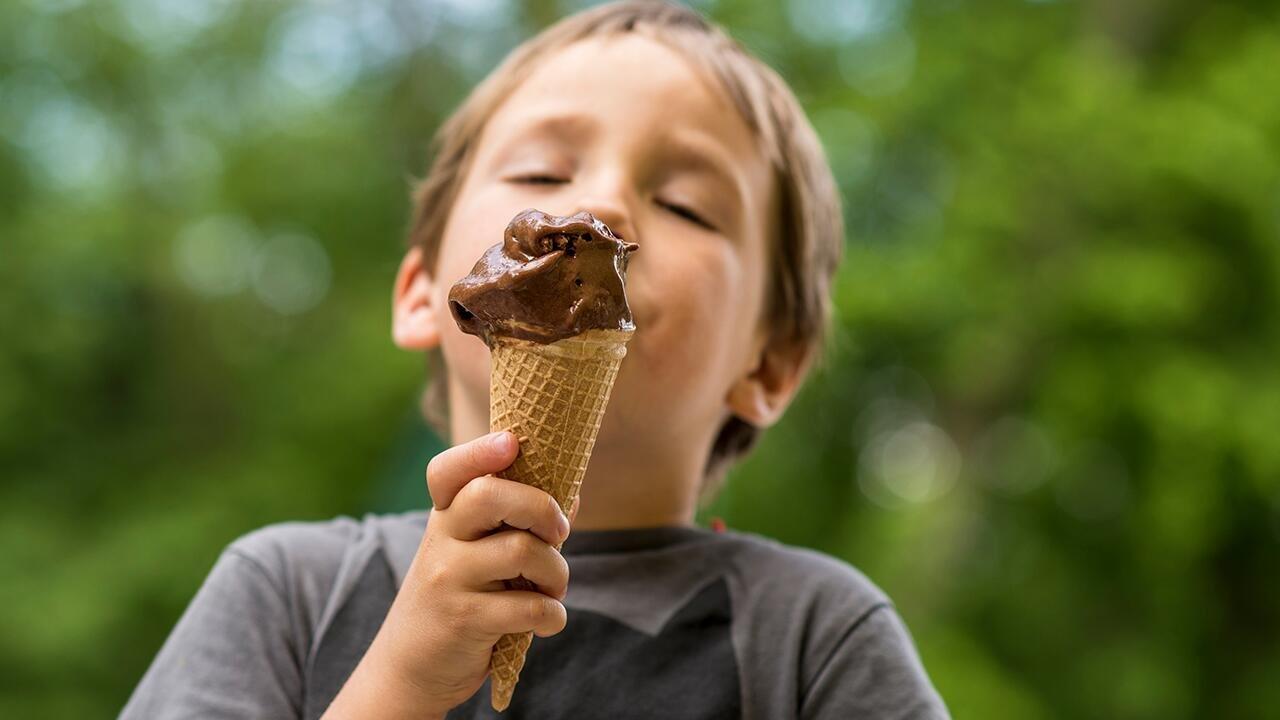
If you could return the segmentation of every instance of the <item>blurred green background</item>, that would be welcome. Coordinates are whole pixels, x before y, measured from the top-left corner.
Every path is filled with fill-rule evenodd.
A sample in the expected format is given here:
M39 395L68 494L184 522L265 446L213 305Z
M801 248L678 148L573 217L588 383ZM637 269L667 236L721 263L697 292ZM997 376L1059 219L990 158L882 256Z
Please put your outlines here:
M790 79L819 129L841 181L849 227L847 258L838 280L839 332L830 363L703 516L845 557L895 597L939 689L958 718L1246 718L1280 714L1280 297L1280 14L1276 3L906 0L724 0L698 4ZM424 506L421 469L440 445L417 417L423 360L391 347L388 298L408 216L408 181L425 170L427 140L441 119L514 44L580 3L445 0L286 3L239 0L9 0L0 12L0 717L107 717L116 714L222 547L263 523Z

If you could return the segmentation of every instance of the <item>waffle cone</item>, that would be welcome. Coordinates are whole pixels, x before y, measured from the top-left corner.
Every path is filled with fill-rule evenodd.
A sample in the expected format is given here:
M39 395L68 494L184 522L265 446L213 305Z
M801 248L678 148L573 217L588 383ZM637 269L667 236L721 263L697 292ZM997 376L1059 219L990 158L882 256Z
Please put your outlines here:
M518 437L521 451L511 466L496 475L537 487L552 495L566 513L576 500L631 331L595 330L549 344L506 338L496 339L491 348L490 431L509 430ZM503 635L495 646L491 661L491 702L495 710L502 711L509 705L533 637L532 632ZM536 590L533 584L521 577L506 582L508 589Z

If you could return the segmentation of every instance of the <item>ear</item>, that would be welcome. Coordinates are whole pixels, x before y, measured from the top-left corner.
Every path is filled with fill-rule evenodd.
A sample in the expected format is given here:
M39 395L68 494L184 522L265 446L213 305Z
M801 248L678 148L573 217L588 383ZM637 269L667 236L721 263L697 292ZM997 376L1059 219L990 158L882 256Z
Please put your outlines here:
M398 347L407 350L428 350L440 344L440 329L434 305L435 283L427 271L421 247L413 247L404 256L398 270L393 290L393 340Z
M731 386L726 398L729 411L744 421L758 428L768 427L776 423L792 400L808 370L812 353L806 348L797 343L774 343L766 340L762 342L755 355L754 365Z

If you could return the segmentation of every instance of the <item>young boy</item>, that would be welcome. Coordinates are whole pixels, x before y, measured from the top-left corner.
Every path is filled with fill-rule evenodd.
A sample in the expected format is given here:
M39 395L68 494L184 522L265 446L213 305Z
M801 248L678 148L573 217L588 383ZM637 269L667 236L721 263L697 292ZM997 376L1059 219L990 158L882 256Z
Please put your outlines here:
M711 495L724 472L786 408L820 349L829 312L828 287L844 242L837 193L818 141L794 98L779 78L692 11L662 3L626 1L579 13L524 44L478 87L439 132L435 163L418 191L411 246L402 263L393 293L393 336L399 346L435 357L430 404L455 446L434 457L426 469L432 511L274 526L239 539L223 554L125 708L125 717L391 718L492 717L486 674L492 647L502 634L533 630L536 636L507 716L546 718L931 718L947 716L891 603L869 580L839 560L744 533L707 531L692 525L699 498ZM568 516L541 490L491 476L509 466L519 449L511 433L488 433L488 350L452 322L445 296L517 212L530 207L565 216L585 209L642 249L630 259L627 290L637 329L616 383L577 506ZM538 591L508 591L501 581L520 575L534 582Z

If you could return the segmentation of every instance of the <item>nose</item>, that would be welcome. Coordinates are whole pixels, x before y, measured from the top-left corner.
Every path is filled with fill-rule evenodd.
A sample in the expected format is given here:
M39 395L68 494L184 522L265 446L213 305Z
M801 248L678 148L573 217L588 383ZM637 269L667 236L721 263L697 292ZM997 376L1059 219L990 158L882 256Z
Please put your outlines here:
M578 207L579 211L585 210L607 225L618 237L627 241L635 241L635 234L629 211L621 200L600 196L592 196L579 202Z

